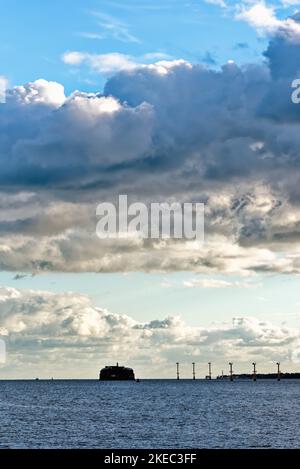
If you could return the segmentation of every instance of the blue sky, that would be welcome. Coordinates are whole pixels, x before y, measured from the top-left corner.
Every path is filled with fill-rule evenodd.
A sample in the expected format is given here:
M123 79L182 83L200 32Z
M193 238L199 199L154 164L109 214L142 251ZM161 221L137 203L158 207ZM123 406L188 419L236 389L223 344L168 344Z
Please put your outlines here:
M201 0L193 1L178 0L174 1L144 0L128 2L108 1L57 0L41 2L37 0L28 1L14 0L10 2L1 1L0 36L0 49L1 73L9 78L11 83L15 85L41 78L57 81L65 85L67 92L77 89L94 91L103 86L103 78L89 73L85 70L77 73L61 63L61 55L68 50L101 54L116 52L137 57L150 53L161 52L173 58L182 58L195 63L205 61L210 65L217 67L231 59L239 63L251 62L261 59L261 53L265 48L266 40L257 37L255 31L248 26L234 19L231 14L214 5L208 4ZM107 24L111 25L110 29L105 28Z
M72 323L65 335L66 349L74 343L67 340L76 330L79 352L84 334L92 338L83 345L92 349L91 365L80 376L89 377L98 359L119 358L115 343L99 358L93 340L102 340L102 329L113 335L118 324L121 344L126 330L133 341L124 352L129 354L134 345L136 328L142 331L139 351L130 358L138 364L148 362L143 345L150 335L155 338L146 347L161 349L151 365L152 376L161 375L163 363L177 359L177 354L187 361L195 356L207 361L215 349L229 359L243 349L246 361L262 354L266 363L276 360L277 349L291 369L294 365L290 343L298 350L300 307L299 299L300 247L298 227L300 223L298 109L290 103L290 83L300 72L300 28L298 19L285 19L297 12L298 3L292 0L279 2L243 2L215 0L115 0L110 1L56 0L0 0L0 77L7 78L9 85L7 105L0 107L0 216L0 279L3 322L0 329L20 342L21 350L27 339L30 346L24 356L32 368L36 366L34 351L38 343L64 340L52 332ZM207 201L207 241L204 246L131 244L100 246L94 240L95 208L102 198L113 198L121 191L149 200L155 197ZM22 376L23 363L15 348L12 358L13 367L4 367L4 376ZM203 350L195 342L194 336L209 343ZM183 335L190 351L179 348ZM184 325L167 318L180 315ZM62 343L60 352L66 360L70 359ZM71 95L76 89L90 94ZM242 318L238 326L232 324L235 317ZM108 316L99 308L111 310L112 317ZM60 372L63 377L64 367L62 358ZM49 326L49 338L43 328ZM81 300L84 293L91 300ZM76 366L69 375L76 376Z
M147 321L153 318L163 319L167 315L181 315L192 325L202 325L209 326L212 321L226 321L241 315L250 316L254 315L262 320L267 319L279 324L283 322L293 326L298 326L300 306L298 291L299 285L299 279L293 275L264 277L260 276L250 280L245 288L236 286L220 288L187 288L184 283L196 278L192 273L156 274L131 273L125 274L46 274L33 277L29 276L19 280L14 280L15 274L1 272L0 277L0 284L22 289L32 289L57 292L74 291L86 294L91 297L96 305L110 310L129 315L140 321ZM239 282L239 276L230 276L229 280L233 282ZM213 276L223 281L228 281L228 276ZM197 278L207 278L207 276L198 276ZM285 298L289 298L288 305ZM117 289L118 295L114 294Z

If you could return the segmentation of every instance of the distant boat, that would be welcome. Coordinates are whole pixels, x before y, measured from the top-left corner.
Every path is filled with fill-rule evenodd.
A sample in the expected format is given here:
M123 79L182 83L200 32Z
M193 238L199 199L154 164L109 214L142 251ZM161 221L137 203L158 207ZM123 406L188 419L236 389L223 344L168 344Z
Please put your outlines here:
M100 371L99 380L108 381L125 381L123 380L131 381L135 380L135 377L133 369L122 366L121 365L120 367L118 362L116 366L107 366Z

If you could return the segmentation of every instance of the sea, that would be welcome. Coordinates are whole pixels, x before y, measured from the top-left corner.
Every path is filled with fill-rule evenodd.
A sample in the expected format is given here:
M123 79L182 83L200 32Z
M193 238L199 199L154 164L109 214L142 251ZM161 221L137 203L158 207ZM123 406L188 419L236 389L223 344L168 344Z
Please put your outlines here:
M256 382L237 380L233 382L225 380L143 380L139 382L102 382L91 380L54 381L0 381L0 448L81 448L126 449L147 448L153 449L184 448L300 448L300 380L261 380Z

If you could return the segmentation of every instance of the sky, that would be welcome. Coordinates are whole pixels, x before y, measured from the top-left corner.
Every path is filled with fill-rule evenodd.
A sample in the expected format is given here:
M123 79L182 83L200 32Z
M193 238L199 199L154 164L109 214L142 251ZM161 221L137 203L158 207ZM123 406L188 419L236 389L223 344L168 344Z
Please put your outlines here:
M213 362L215 376L233 360L237 372L248 372L254 359L260 371L272 371L279 359L285 371L300 371L300 301L298 297L300 264L299 122L300 107L291 102L292 81L300 77L300 2L289 0L274 2L206 0L72 1L0 0L0 82L6 84L6 101L0 105L0 338L6 343L6 358L0 357L0 378L94 378L102 366L118 361L133 366L140 377L174 377L176 361L181 361L184 376L190 377L191 362L196 361L199 374L205 375L208 360ZM167 201L205 203L205 244L183 240L143 240L132 238L100 241L96 236L96 206L103 201L115 201L119 194L127 194L132 201Z

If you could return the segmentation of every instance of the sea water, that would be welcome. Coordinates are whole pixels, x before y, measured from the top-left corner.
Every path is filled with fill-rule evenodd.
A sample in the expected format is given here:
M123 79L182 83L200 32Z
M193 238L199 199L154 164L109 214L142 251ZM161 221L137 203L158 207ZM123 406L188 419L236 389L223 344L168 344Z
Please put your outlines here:
M158 380L146 380L139 382L59 381L0 381L0 448L186 448L297 448L300 443L300 380L263 380L255 382L250 381Z

